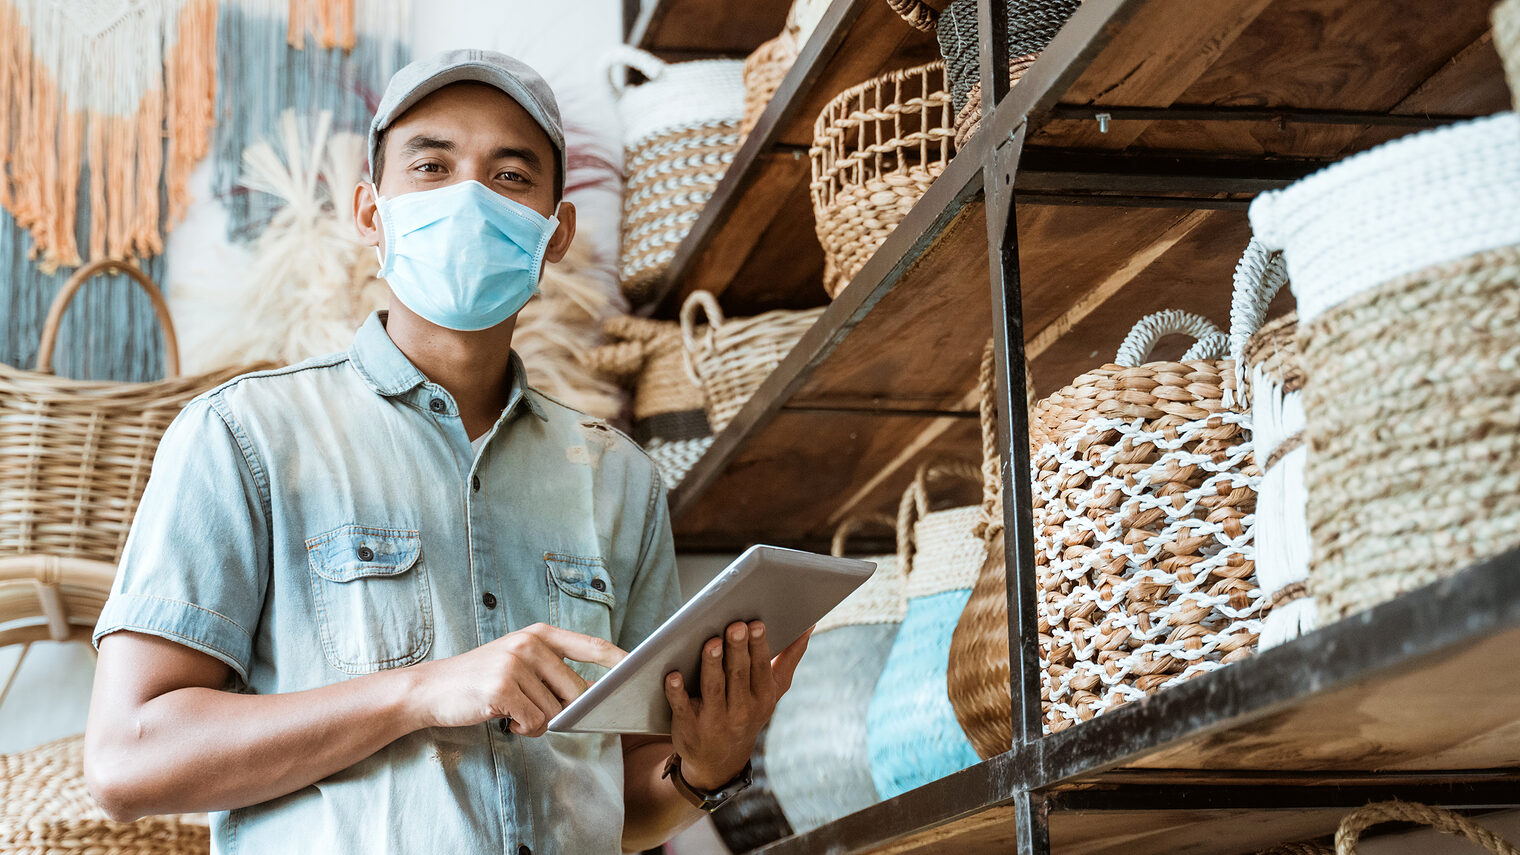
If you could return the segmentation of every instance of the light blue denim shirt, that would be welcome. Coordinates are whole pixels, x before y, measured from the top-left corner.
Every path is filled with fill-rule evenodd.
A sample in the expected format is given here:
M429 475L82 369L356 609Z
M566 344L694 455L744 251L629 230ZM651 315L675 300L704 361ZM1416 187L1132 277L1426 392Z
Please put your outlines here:
M126 629L164 637L216 657L235 669L242 692L293 693L388 668L453 656L536 622L547 622L633 648L678 607L680 601L665 493L651 460L627 437L531 389L514 353L511 400L476 456L449 392L426 379L391 341L377 312L359 329L350 351L234 379L190 403L162 439L114 586L93 638ZM618 737L587 735L515 736L494 722L471 727L423 729L401 738L354 766L285 797L213 816L214 852L394 855L445 853L617 853L623 824L622 756Z

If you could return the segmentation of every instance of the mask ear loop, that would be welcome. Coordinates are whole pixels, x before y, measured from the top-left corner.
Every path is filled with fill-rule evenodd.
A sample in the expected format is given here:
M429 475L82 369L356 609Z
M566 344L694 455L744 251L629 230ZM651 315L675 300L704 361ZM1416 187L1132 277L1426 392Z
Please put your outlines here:
M371 180L370 185L376 201L377 216L380 221L382 236L388 235L388 229L386 223L385 210L380 204L385 198L379 193L377 185ZM379 265L379 269L376 275L384 279L386 261L383 249L384 239L373 247Z
M537 274L535 280L535 293L540 293L540 285L545 267L545 256L548 244L556 233L560 224L559 213L564 203L563 198L556 206L554 213L548 220L538 247L535 252L535 257L537 269Z

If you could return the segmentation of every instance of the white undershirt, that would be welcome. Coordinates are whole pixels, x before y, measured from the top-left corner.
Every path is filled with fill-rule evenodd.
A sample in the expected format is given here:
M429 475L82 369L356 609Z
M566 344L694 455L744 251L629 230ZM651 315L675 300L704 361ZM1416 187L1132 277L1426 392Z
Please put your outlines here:
M478 457L484 445L489 433L485 433L476 439L471 441L472 447L476 456Z

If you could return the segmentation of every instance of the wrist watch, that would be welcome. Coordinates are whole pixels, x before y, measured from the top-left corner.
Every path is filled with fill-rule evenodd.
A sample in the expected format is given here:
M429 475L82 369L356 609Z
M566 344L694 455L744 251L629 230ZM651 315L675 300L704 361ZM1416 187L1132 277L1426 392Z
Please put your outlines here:
M681 757L677 754L672 754L665 763L661 778L670 778L678 793L695 807L708 813L712 813L739 793L750 786L753 780L752 764L748 761L737 776L717 789L709 791L696 789L686 781L681 773Z

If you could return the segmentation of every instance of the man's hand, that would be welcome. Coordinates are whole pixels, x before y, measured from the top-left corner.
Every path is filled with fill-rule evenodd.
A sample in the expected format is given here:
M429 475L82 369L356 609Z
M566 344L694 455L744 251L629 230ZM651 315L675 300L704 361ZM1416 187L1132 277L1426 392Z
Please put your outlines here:
M807 646L811 630L773 658L763 622L736 622L726 627L725 638L712 638L703 647L699 678L701 698L691 699L679 671L667 675L665 691L673 713L672 742L681 759L681 775L693 788L710 790L718 788L738 775L750 758L758 733L769 719L779 698L790 686L796 668Z
M463 654L414 666L420 681L418 697L423 726L450 727L467 726L507 716L513 733L532 737L541 736L552 718L587 688L588 682L566 664L565 659L613 667L627 654L609 641L540 623L515 631Z

